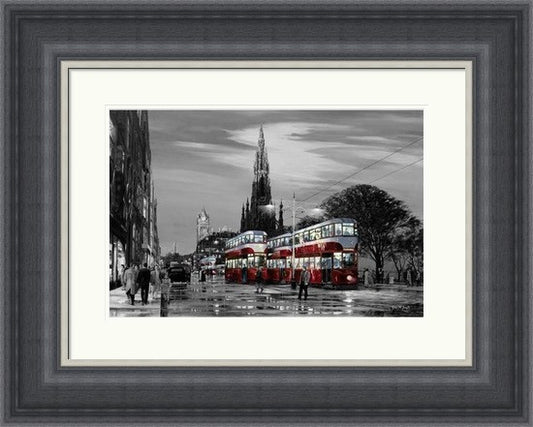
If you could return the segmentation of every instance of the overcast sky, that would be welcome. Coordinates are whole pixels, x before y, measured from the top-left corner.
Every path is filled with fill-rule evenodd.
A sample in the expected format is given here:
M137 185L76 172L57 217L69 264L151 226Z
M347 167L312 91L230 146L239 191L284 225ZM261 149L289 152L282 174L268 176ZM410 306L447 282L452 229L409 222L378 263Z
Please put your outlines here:
M351 185L362 183L372 183L404 201L416 216L422 219L423 165L423 120L421 111L374 111L262 110L232 111L226 110L149 111L150 140L152 155L152 173L158 205L158 227L162 253L166 254L176 241L178 252L187 253L194 251L196 244L196 221L198 212L205 207L211 219L211 226L216 230L225 226L237 231L240 226L241 206L251 194L253 175L253 165L260 125L263 124L266 144L270 165L272 196L277 206L281 198L288 207L295 191L297 200L303 200L321 190L327 189L303 204L307 208L311 209L327 197ZM291 212L285 212L285 224L290 225ZM390 156L393 152L410 145ZM327 187L344 180L331 188Z

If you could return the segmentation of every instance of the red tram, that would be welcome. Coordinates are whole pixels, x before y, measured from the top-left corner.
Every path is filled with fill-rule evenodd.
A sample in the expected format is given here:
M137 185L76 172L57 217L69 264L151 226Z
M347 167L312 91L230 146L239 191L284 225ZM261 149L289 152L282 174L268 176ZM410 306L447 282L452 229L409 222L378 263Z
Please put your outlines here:
M239 235L228 240L225 245L225 280L228 284L230 282L237 283L249 283L254 282L258 268L265 266L265 253L267 236L265 232L252 230L244 232Z
M356 287L358 279L358 238L357 225L355 219L341 218L333 219L296 231L294 244L295 252L295 280L299 281L304 264L311 270L311 284L338 287Z
M266 253L267 257L266 263L267 267L266 274L266 280L270 283L290 283L292 276L292 270L291 266L292 258L292 233L287 233L268 240Z

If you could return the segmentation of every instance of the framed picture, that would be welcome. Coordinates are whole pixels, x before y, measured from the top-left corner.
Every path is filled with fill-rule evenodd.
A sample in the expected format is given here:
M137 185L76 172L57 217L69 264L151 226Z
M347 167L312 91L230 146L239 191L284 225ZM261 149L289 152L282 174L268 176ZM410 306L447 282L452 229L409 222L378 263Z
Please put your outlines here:
M30 4L4 1L4 168L2 190L4 213L4 355L3 420L8 424L28 423L265 424L470 424L531 425L530 392L530 197L530 1L450 4L258 3L212 4L205 3L151 4L136 3Z
M62 292L62 363L69 365L197 365L312 366L471 365L471 259L470 207L466 200L471 191L471 123L471 67L469 62L272 61L260 63L239 61L95 62L63 61L62 68L64 123L63 151L70 184L62 199L69 201L63 216L69 218L62 232L70 261ZM94 275L101 275L99 291L86 295L86 260L92 252L102 254L91 263ZM168 345L164 337L180 329L180 345ZM136 105L122 103L123 95L136 88ZM108 197L90 190L109 183ZM446 178L449 168L462 172L459 179ZM438 272L449 270L456 278L452 283ZM90 144L104 133L107 144ZM145 338L142 347L134 339L139 334ZM424 280L434 284L425 294ZM94 211L108 213L95 218Z

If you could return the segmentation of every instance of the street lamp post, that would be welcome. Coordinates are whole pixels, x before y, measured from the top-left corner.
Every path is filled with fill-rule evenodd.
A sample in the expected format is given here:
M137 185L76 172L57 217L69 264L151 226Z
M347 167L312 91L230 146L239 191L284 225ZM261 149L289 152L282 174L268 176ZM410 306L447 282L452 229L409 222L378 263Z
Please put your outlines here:
M295 277L295 242L296 220L296 216L297 210L301 213L307 213L306 209L302 207L297 207L296 204L295 193L293 193L292 208L292 234L291 267L291 271L292 277L291 281L294 285L296 284ZM268 205L263 205L262 208L269 210L275 209L275 207L272 203ZM322 213L322 209L316 208L313 211L313 215Z
M295 193L293 193L292 212L292 244L291 259L292 281L294 285L296 284L295 273L295 243L296 221L296 213L298 208L300 213L305 213L308 211L302 207L297 207L296 204ZM323 214L323 209L317 207L317 208L312 209L312 216Z

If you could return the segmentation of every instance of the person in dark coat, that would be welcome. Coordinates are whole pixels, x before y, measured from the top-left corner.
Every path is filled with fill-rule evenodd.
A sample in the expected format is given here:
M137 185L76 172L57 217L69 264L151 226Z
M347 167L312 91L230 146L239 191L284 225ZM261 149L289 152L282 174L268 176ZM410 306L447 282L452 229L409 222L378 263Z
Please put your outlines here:
M139 270L137 278L137 282L141 290L141 296L142 304L144 305L148 303L148 299L149 287L151 275L150 271L147 267L147 263L144 263L144 267Z
M310 283L311 275L309 269L305 265L301 274L300 281L300 285L299 290L298 299L301 299L302 295L303 292L304 294L304 299L307 300L308 294L308 288Z
M242 270L241 277L242 275L242 283L245 284L247 283L247 266L245 265L243 265Z
M263 281L264 283L263 271L262 267L259 267L256 274L256 293L263 293L264 289L264 286Z

